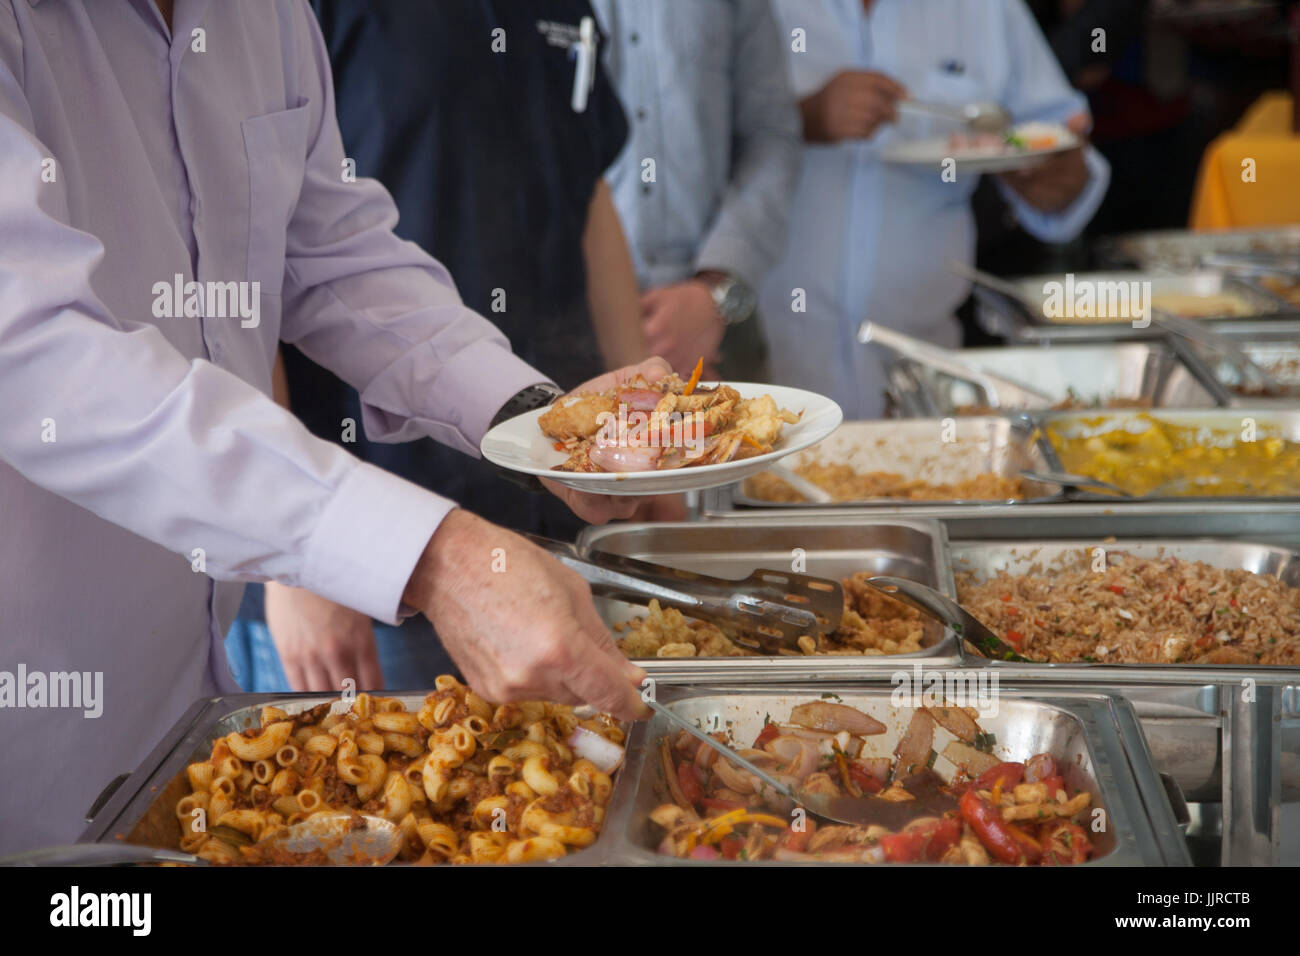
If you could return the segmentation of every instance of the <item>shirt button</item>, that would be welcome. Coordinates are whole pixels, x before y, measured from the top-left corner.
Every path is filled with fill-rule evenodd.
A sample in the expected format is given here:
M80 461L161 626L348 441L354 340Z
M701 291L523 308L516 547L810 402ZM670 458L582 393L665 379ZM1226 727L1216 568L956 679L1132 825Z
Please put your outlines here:
M642 185L642 190L644 194L649 194L651 191L651 186L648 182Z
M635 114L637 119L642 121L646 119L647 113L645 109L637 109Z
M632 44L637 44L639 41L639 34L635 32L629 34L628 41Z

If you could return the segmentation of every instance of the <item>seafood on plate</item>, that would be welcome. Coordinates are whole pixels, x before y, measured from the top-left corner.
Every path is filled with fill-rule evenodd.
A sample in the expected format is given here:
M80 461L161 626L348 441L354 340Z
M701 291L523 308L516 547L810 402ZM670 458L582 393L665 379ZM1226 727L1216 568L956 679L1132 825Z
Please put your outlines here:
M614 389L599 393L574 393L560 398L537 419L542 432L554 441L556 450L568 452L568 460L555 467L555 471L630 473L725 463L772 452L785 424L797 424L802 414L779 408L769 394L744 399L736 389L724 384L700 385L701 361L688 381L673 373L652 384L640 377Z

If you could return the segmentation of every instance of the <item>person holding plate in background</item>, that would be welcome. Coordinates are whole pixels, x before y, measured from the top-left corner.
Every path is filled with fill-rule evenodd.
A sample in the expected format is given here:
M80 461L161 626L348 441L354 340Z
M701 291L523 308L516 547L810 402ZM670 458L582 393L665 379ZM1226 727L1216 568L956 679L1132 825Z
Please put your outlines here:
M949 260L974 263L975 225L969 201L980 178L957 162L945 175L939 166L906 166L885 161L882 154L893 143L963 132L957 123L900 107L906 99L955 106L985 101L1001 104L1016 123L1058 123L1080 138L1091 126L1084 96L1072 90L1023 0L993 0L978 5L952 0L779 0L774 5L784 35L791 76L802 114L805 145L786 252L761 289L759 311L770 346L773 382L819 390L841 404L848 419L878 418L883 414L883 374L873 349L856 343L858 325L868 319L940 346L959 346L960 330L953 312L968 294L968 283L947 270ZM1097 210L1109 184L1109 165L1094 148L1085 145L1047 155L1020 169L999 175L999 186L1027 231L1046 242L1061 242L1077 237Z

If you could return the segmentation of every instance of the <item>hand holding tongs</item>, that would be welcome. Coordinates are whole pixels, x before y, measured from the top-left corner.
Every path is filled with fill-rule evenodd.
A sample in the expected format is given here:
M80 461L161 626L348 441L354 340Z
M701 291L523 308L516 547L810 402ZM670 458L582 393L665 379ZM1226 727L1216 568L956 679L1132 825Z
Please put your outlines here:
M759 570L740 580L721 579L604 552L580 553L573 545L533 535L526 536L584 578L594 594L645 606L652 599L685 614L718 625L733 641L769 654L801 653L797 641L804 634L816 640L838 628L843 612L843 590L838 582L785 571Z
M933 369L948 376L977 385L984 392L990 406L996 408L1009 407L1050 406L1054 399L1032 387L974 367L962 361L958 354L895 331L867 320L859 327L858 342L877 344L904 358Z

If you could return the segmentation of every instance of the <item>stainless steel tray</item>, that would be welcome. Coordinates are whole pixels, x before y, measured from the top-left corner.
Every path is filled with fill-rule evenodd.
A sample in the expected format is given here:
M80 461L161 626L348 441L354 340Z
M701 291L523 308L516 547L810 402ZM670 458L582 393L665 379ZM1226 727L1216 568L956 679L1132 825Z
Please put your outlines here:
M987 473L1013 477L1022 469L1043 469L1048 464L1031 422L999 416L979 416L954 419L924 419L847 422L816 446L783 461L788 468L812 461L849 465L859 472L889 472L932 482L953 482ZM940 504L976 507L990 503L981 501L927 501L898 498L881 498L824 505L767 501L750 496L743 481L733 493L736 502L749 507L793 509L894 508L909 509ZM1062 500L1061 486L1042 482L1026 482L1027 499L1003 502L1017 508L1034 501Z
M952 539L999 539L1013 537L1032 539L1072 538L1081 536L1154 537L1200 537L1209 535L1276 543L1290 547L1300 547L1300 508L1288 499L1221 500L1217 499L1175 499L1126 502L1112 499L1105 502L1068 501L1045 503L946 505L920 504L908 507L813 506L751 507L738 500L739 486L733 484L701 493L697 515L700 520L797 522L812 517L837 516L838 520L862 518L881 520L898 517L942 521Z
M305 694L242 694L200 700L172 727L148 758L110 795L93 817L77 842L123 842L178 849L181 833L174 809L177 801L190 790L184 770L189 763L209 758L212 741L231 732L258 726L262 707L272 705L292 714L337 699L337 695ZM590 865L605 861L615 840L615 807L620 789L629 789L628 761L616 775L606 822L593 845L548 863L516 864L529 866ZM413 712L423 705L424 694L393 693Z
M1184 271L1197 268L1203 256L1213 253L1300 253L1300 226L1286 226L1274 228L1191 232L1186 230L1151 231L1114 237L1100 242L1098 252L1114 267L1150 270Z
M1028 301L1028 307L1021 307L1003 296L977 288L978 318L989 332L1006 337L1014 343L1073 342L1118 342L1165 338L1148 319L1136 327L1131 319L1108 322L1085 322L1049 321L1044 317L1045 283L1066 281L1063 275L1045 275L1012 280ZM1277 297L1264 291L1254 284L1222 271L1202 270L1187 273L1137 272L1128 271L1081 273L1074 275L1074 282L1112 283L1150 282L1152 296L1179 294L1197 295L1230 294L1240 299L1252 309L1252 315L1208 317L1199 320L1222 332L1232 329L1295 331L1300 328L1300 312L1286 307Z
M1216 539L1106 539L1095 538L1045 542L1024 540L957 542L950 544L950 563L954 576L969 573L978 583L993 577L1000 570L1014 575L1030 573L1050 573L1053 568L1076 566L1080 560L1088 560L1091 549L1103 548L1109 556L1120 554L1146 559L1177 558L1188 561L1200 561L1213 567L1245 570L1276 579L1292 587L1300 587L1300 552L1272 545ZM1199 675L1220 675L1225 679L1239 679L1248 675L1272 683L1295 679L1300 667L1252 665L1200 665L1110 664L1082 662L1071 664L1010 664L1017 671L1037 670L1077 674L1100 670L1113 675L1127 670L1141 672L1144 680L1149 672L1190 672ZM1005 662L990 662L992 666L1003 667ZM1191 677L1184 680L1198 680L1204 677Z
M1188 344L1185 348L1191 352L1188 362L1197 366L1199 375L1206 379L1222 403L1236 407L1255 407L1271 409L1300 409L1300 335L1279 333L1249 335L1234 334L1230 337L1251 359L1271 374L1286 391L1282 394L1269 396L1253 394L1243 390L1244 384L1240 372L1230 361L1196 345Z
M846 520L837 518L807 518L794 522L713 521L709 522L627 524L585 528L578 540L578 548L609 552L721 577L741 577L760 567L789 568L797 555L803 563L800 570L813 575L837 579L862 570L913 579L952 594L952 582L946 559L946 540L942 527L932 522L859 518ZM955 635L937 625L928 625L925 650L919 654L880 656L803 656L708 658L650 658L637 660L652 676L678 681L787 680L820 680L898 668L901 662L923 659L935 663L960 659ZM610 627L645 614L644 608L621 602L597 600L598 609Z
M1064 432L1099 433L1092 423L1103 417L1109 422L1106 431L1115 430L1109 427L1111 422L1118 428L1137 421L1140 415L1146 415L1157 421L1184 428L1204 428L1223 433L1240 433L1246 418L1253 421L1259 438L1279 437L1291 442L1300 442L1300 408L1286 409L1246 405L1231 409L1194 410L1190 409L1165 409L1148 412L1111 411L1105 412L1036 412L1034 418L1041 425L1040 436L1044 457L1053 471L1065 470L1047 432L1048 426ZM1223 495L1211 496L1146 497L1143 503L1165 500L1196 501L1205 506L1230 502L1291 502L1294 509L1298 494L1267 497ZM1081 501L1116 502L1115 496L1075 489L1069 493L1072 499Z
M964 361L978 369L1022 382L1052 397L1053 402L1035 407L1046 408L1071 398L1100 407L1112 402L1145 403L1152 407L1212 407L1221 404L1175 350L1158 342L1138 342L1123 344L1109 343L967 349L960 353ZM886 376L890 384L916 382L916 388L892 387L890 396L905 417L955 416L962 407L983 405L988 399L977 385L938 373L911 361L895 360L889 364L907 365L906 377Z
M1038 752L1051 751L1065 768L1069 785L1090 789L1106 812L1109 824L1099 843L1099 856L1084 866L1140 865L1147 866L1190 865L1190 858L1128 703L1099 693L1062 691L1049 694L999 685L996 715L980 719L981 728L996 735L995 755L1021 761ZM707 729L728 728L736 740L749 742L761 728L766 714L780 720L797 704L818 697L806 689L778 687L770 689L705 687L664 691L659 699ZM644 755L634 782L628 826L619 833L618 858L632 862L689 866L724 866L729 864L664 858L655 853L658 831L648 819L650 809L669 799L655 752L659 740L675 731L659 716L633 730L632 741ZM893 750L912 712L891 704L892 687L855 684L816 689L834 693L845 703L880 719L890 730L867 741L883 756ZM940 756L935 767L941 774L954 769ZM946 731L938 728L935 741L946 740ZM739 865L772 865L765 862Z

